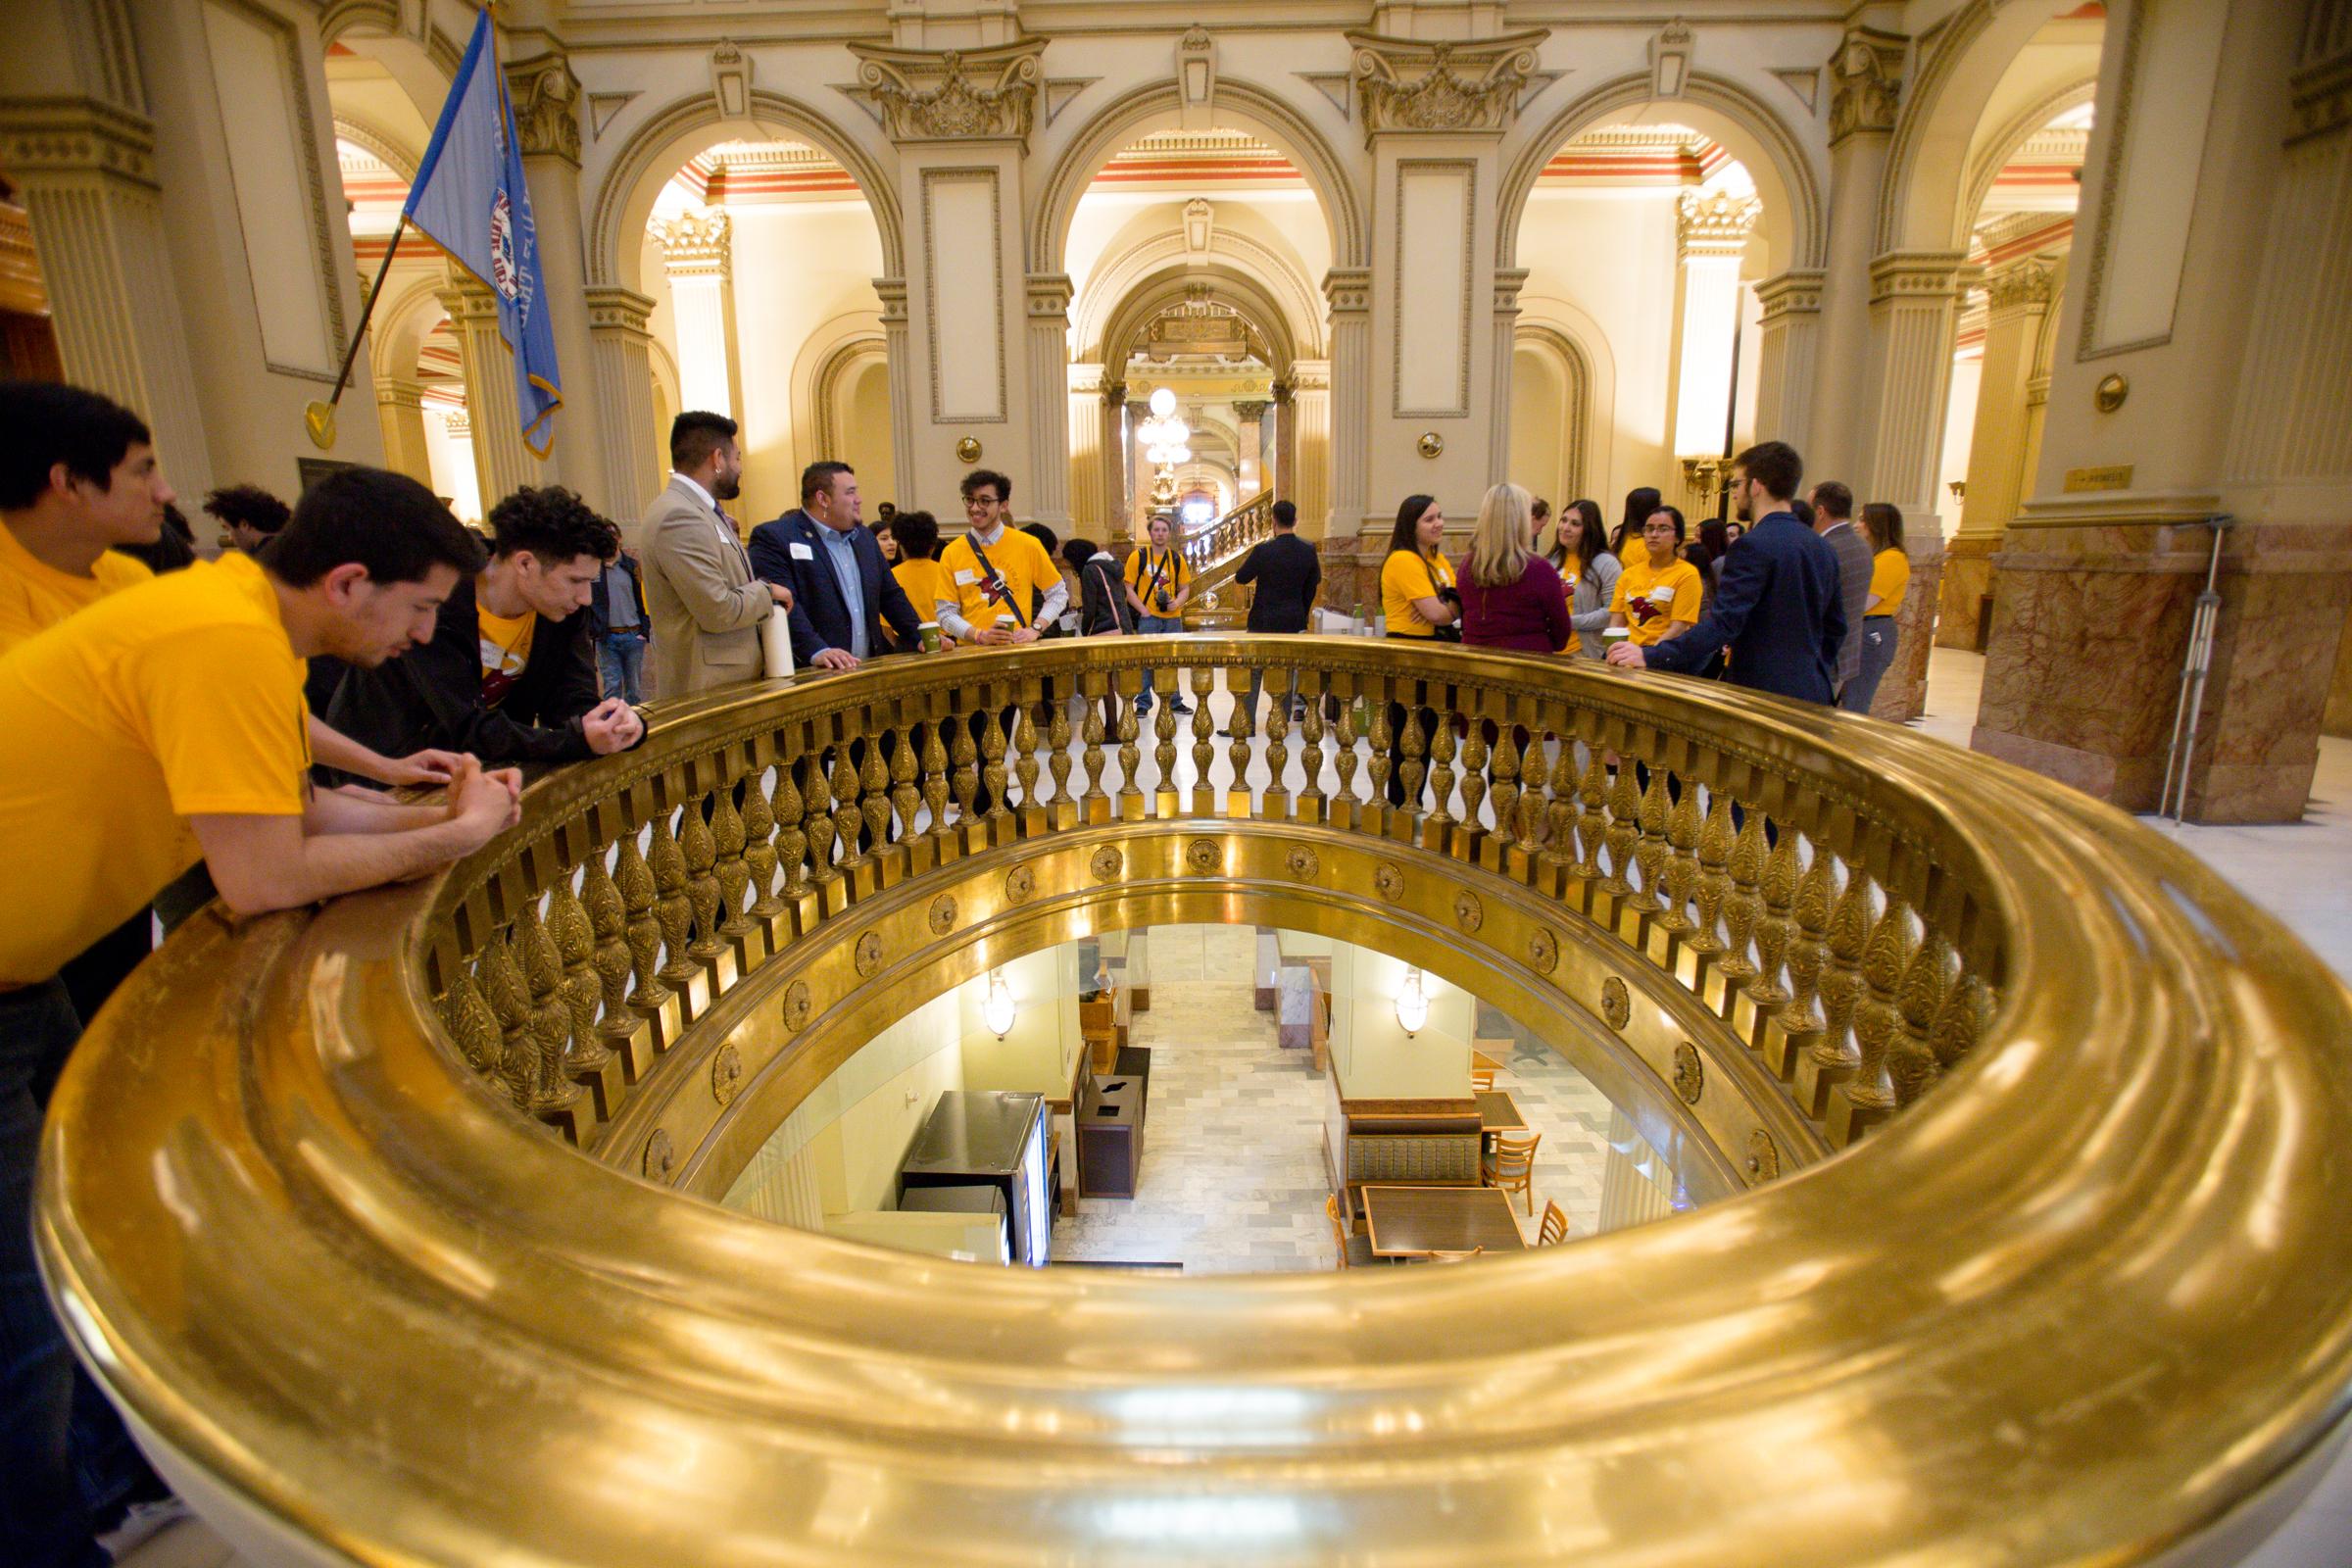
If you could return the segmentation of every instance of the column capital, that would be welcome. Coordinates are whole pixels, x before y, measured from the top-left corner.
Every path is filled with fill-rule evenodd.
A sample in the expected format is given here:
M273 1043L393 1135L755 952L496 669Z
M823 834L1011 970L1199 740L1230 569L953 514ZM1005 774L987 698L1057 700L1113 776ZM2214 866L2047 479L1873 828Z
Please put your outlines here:
M1330 311L1333 315L1369 313L1372 273L1369 268L1333 269L1327 272L1322 284Z
M1028 317L1033 322L1049 318L1059 318L1066 324L1066 315L1073 293L1072 281L1067 273L1028 273L1025 279Z
M1940 304L1954 299L1960 291L1968 260L1964 252L1922 252L1898 251L1882 254L1871 263L1872 305L1908 300Z
M1763 210L1760 199L1721 192L1710 195L1690 189L1679 197L1677 216L1678 261L1697 257L1740 257Z
M91 97L20 99L0 106L0 165L20 183L95 175L128 180L156 191L161 186L156 172L154 127L147 120Z
M1866 26L1849 27L1828 65L1833 86L1830 119L1830 139L1833 146L1856 132L1890 134L1896 121L1901 87L1900 74L1908 40L1904 35Z
M1493 310L1499 315L1516 314L1519 308L1519 297L1530 275L1530 270L1521 268L1495 270L1493 279L1494 295Z
M1299 361L1294 363L1291 384L1294 393L1330 392L1333 383L1331 363L1327 361Z
M1049 39L1031 36L978 49L932 51L851 44L850 51L859 59L858 83L881 109L886 132L897 142L1008 140L1025 144L1033 123L1042 72L1039 58Z
M885 324L905 325L908 318L908 286L905 278L874 278L873 285L881 304L881 315Z
M1353 48L1351 71L1357 85L1368 139L1390 133L1502 134L1514 124L1526 79L1538 68L1538 47L1549 34L1540 28L1486 39L1428 42L1358 31L1344 34Z
M578 119L582 87L564 54L551 52L506 65L505 74L514 108L518 148L525 157L548 156L563 159L575 170L580 166L582 142Z
M1237 400L1231 405L1237 416L1246 423L1253 423L1261 419L1266 411L1273 406L1270 401L1252 400Z
M414 380L385 377L374 380L375 397L379 406L421 410L423 387Z
M1988 310L1995 313L2026 309L2045 311L2053 300L2056 286L2056 270L2045 258L2029 255L1989 270L1984 280Z
M619 285L596 285L583 290L591 330L616 330L643 333L647 331L654 301L649 297Z
M724 280L731 275L731 218L722 210L685 211L669 220L655 220L649 226L663 249L670 276L714 276Z
M1278 380L1273 382L1270 388L1270 400L1277 409L1288 409L1293 403L1295 395L1295 387L1288 381Z
M498 296L467 273L457 270L453 263L451 274L435 295L450 318L453 328L462 329L468 324L495 319L498 312Z
M1826 270L1815 269L1798 269L1780 273L1757 284L1755 290L1761 308L1760 318L1765 324L1783 318L1801 314L1818 315L1821 310Z
M1107 374L1100 389L1102 402L1107 407L1114 409L1124 409L1128 403L1129 386L1124 379L1107 379Z

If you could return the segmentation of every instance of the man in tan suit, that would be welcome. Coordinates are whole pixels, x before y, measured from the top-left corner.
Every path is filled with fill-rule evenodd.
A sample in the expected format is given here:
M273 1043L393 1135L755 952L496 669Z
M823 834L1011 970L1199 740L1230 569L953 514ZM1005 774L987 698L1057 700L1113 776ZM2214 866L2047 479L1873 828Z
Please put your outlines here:
M645 594L654 628L657 697L679 696L762 677L763 667L760 629L776 606L791 609L790 589L765 583L753 574L747 550L718 505L737 496L742 466L735 420L720 414L689 411L676 416L669 436L673 468L669 484L652 500L638 537Z

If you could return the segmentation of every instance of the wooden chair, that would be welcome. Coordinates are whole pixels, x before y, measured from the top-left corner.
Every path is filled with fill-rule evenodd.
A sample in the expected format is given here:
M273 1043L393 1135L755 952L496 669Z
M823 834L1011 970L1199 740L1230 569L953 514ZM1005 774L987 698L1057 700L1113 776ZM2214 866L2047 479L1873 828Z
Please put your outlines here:
M1466 1251L1434 1251L1426 1254L1427 1261L1440 1264L1461 1263L1483 1254L1486 1249L1482 1246Z
M1494 1150L1486 1158L1483 1165L1484 1185L1505 1191L1520 1191L1524 1196L1528 1213L1532 1216L1532 1177L1535 1155L1543 1135L1539 1133L1521 1139L1499 1134L1495 1137Z
M1379 1260L1372 1251L1369 1236L1365 1234L1350 1235L1341 1215L1337 1195L1328 1195L1326 1202L1327 1215L1334 1237L1337 1253L1337 1267L1342 1270L1372 1265Z
M1471 1076L1475 1092L1489 1093L1494 1091L1495 1075L1493 1069L1473 1069Z
M1546 1247L1558 1245L1569 1239L1569 1226L1566 1217L1555 1200L1547 1200L1539 1235L1538 1247Z

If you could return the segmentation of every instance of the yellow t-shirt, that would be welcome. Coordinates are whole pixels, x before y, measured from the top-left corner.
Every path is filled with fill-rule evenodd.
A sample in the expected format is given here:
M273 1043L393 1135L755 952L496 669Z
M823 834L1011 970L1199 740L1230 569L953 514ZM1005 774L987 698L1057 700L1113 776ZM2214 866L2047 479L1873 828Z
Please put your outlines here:
M1435 597L1438 589L1455 586L1454 568L1442 553L1433 559L1410 551L1395 550L1387 558L1381 570L1380 582L1387 633L1392 636L1433 637L1437 629L1413 608L1412 600Z
M1162 615L1154 594L1148 590L1156 574L1160 591L1166 592L1172 602L1175 594L1192 581L1194 574L1192 568L1172 546L1165 550L1156 550L1148 546L1131 553L1124 568L1123 579L1147 605L1147 614Z
M1906 595L1911 570L1907 555L1903 550L1890 548L1879 552L1875 557L1869 592L1879 597L1879 603L1868 610L1870 615L1892 615L1899 611Z
M27 551L10 528L0 524L0 653L8 650L80 610L118 591L151 580L154 574L142 562L109 549L99 555L88 577L76 577L48 564Z
M937 604L943 600L956 600L958 595L941 561L926 559L922 560L904 560L892 568L895 579L910 601L920 620L934 623L938 617Z
M519 616L499 616L477 601L477 614L481 667L481 701L486 708L496 708L519 678L529 660L538 614L526 607Z
M1698 570L1689 563L1678 558L1661 569L1652 566L1645 549L1640 560L1626 563L1620 575L1611 606L1612 613L1625 615L1630 632L1629 641L1638 646L1651 646L1662 640L1669 627L1677 623L1696 623L1705 587ZM1634 599L1646 599L1658 613L1643 621L1629 608Z
M307 731L303 662L292 652L269 579L249 557L232 554L112 596L0 657L0 984L37 983L135 912L201 856L186 818L198 814L299 815L306 806Z
M946 548L941 561L951 592L941 597L956 599L960 615L975 631L989 629L1003 622L1015 627L1029 624L1035 593L1048 591L1059 578L1042 545L1033 536L1007 525L997 542L984 547L1003 587L992 599L969 535L960 535Z

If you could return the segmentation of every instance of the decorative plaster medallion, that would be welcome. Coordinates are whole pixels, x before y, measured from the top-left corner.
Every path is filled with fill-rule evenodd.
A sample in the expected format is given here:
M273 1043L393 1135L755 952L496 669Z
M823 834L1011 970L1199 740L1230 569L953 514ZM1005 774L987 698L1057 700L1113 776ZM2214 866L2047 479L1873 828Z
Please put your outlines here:
M1454 901L1453 909L1457 924L1467 933L1476 933L1483 924L1483 905L1476 895L1466 890L1458 891Z
M1762 1129L1751 1130L1748 1145L1747 1171L1754 1182L1760 1183L1776 1179L1780 1172L1780 1161L1776 1146L1770 1136Z
M1202 838L1189 841L1185 853L1185 861L1188 868L1197 873L1206 873L1218 868L1221 858L1218 843L1213 840Z
M730 1102L740 1088L745 1073L737 1047L730 1044L721 1048L714 1057L711 1073L711 1088L715 1101L722 1106Z
M1629 991L1621 977L1611 976L1604 980L1601 995L1602 1012L1605 1019L1614 1030L1622 1031L1630 1021L1631 1010Z
M1099 882L1109 882L1119 877L1123 868L1123 853L1115 846L1105 846L1097 850L1090 859L1090 870Z
M1035 873L1031 866L1021 865L1013 868L1007 873L1004 886L1005 897L1009 903L1016 905L1024 903L1033 895L1035 888Z
M1675 1048L1673 1083L1680 1098L1688 1104L1695 1104L1701 1097L1704 1080L1703 1064L1694 1045L1685 1041Z
M808 1021L812 1009L812 1001L809 988L806 980L796 980L786 990L783 1004L783 1018L788 1030L797 1032Z
M1404 888L1404 875L1395 863L1381 862L1376 869L1374 881L1376 890L1385 900L1394 903L1399 900Z
M957 910L956 902L952 895L942 894L933 901L928 911L928 921L931 931L936 935L944 935L955 927Z
M882 941L878 931L869 929L858 939L853 955L855 967L861 977L870 977L879 967L882 956Z
M1302 879L1312 879L1319 873L1319 859L1313 850L1304 846L1293 846L1286 857L1286 866L1292 874Z
M669 1181L675 1165L674 1146L665 1130L657 1127L650 1136L645 1147L642 1168L646 1178L665 1184Z
M1557 938L1547 929L1539 927L1531 934L1528 944L1528 957L1532 966L1546 974L1553 973L1559 958Z
M957 460L967 465L977 464L983 454L982 444L976 437L966 436L957 441L955 451Z

